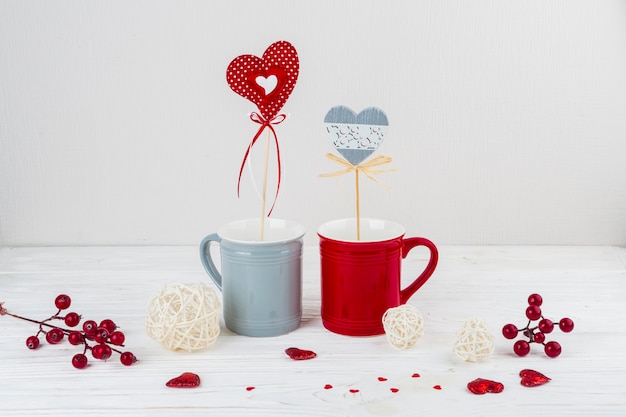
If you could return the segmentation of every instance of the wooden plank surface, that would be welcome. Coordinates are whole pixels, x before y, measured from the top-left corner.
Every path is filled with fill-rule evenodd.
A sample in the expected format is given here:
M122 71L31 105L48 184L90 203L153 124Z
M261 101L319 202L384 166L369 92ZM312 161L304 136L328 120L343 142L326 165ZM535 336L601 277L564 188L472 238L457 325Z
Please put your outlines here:
M7 316L0 317L0 414L12 416L144 415L299 416L405 416L624 415L626 411L626 369L624 300L626 296L626 249L614 247L442 247L439 267L431 280L410 300L424 315L425 333L415 347L398 351L382 336L359 338L334 335L323 328L319 313L320 297L317 247L306 246L304 258L304 315L301 327L288 335L268 338L250 338L232 334L224 328L214 345L203 351L191 353L169 351L150 338L144 329L145 311L149 298L168 282L210 282L199 264L196 247L152 247L6 248L0 250L0 300L10 312L41 320L54 313L53 300L59 292L72 295L74 309L88 319L113 318L126 334L126 348L133 351L140 361L132 367L123 367L115 356L106 363L93 360L87 369L77 370L70 365L71 357L80 350L66 342L53 346L45 344L33 352L26 348L25 339L36 332L36 326ZM560 341L564 351L559 358L549 359L534 346L530 355L521 359L512 354L512 342L501 337L500 330L505 323L523 324L527 296L534 291L544 295L544 315L556 320L566 316L575 320L576 328L570 335L555 331L547 339ZM463 321L473 317L485 319L496 338L495 353L479 364L457 359L451 350ZM503 393L475 396L465 388L468 382L479 377L497 380L506 385ZM185 371L198 373L203 381L198 389L180 390L164 387L167 380ZM520 385L518 374L524 368L536 369L553 379L542 387L526 388ZM283 349L293 346L314 350L319 355L311 361L291 361ZM405 282L424 262L425 253L411 253L403 266Z

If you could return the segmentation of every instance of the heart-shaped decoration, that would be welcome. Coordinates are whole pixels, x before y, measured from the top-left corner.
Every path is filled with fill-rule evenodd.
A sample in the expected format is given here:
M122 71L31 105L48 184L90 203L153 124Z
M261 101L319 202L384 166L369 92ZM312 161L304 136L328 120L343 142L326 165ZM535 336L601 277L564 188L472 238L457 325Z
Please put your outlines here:
M502 392L504 388L503 384L499 382L481 378L478 378L466 384L469 391L477 395L482 395L488 393L498 393Z
M328 111L324 119L324 123L330 140L341 155L352 164L356 166L366 159L379 147L383 140L388 127L388 120L386 115L381 109L374 107L366 108L357 114L352 110L345 106L340 105L332 108Z
M520 371L521 385L528 387L532 387L542 385L550 381L552 379L537 371L528 369L523 369L525 370Z
M316 353L310 350L304 350L299 348L293 347L286 349L285 352L291 359L298 360L306 360L315 358L317 356Z
M230 88L238 94L254 103L258 108L261 114L265 119L270 120L276 116L287 100L294 88L299 74L299 61L296 49L288 41L278 41L269 46L260 58L253 55L241 55L232 60L227 69L226 77Z
M169 387L180 388L194 388L200 386L200 377L196 374L189 372L185 372L179 376L171 379L165 385Z

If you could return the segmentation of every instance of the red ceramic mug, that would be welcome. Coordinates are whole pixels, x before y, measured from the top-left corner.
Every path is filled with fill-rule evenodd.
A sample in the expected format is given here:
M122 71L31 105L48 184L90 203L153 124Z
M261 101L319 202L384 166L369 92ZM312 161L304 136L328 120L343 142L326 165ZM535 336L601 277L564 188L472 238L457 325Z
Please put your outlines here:
M335 333L353 336L365 336L383 334L382 316L390 308L405 304L408 300L432 275L438 262L438 250L430 240L419 237L404 238L405 230L400 224L386 220L361 218L359 224L360 235L357 239L357 219L343 219L331 221L319 227L321 280L321 316L324 327ZM401 290L401 279L402 261L412 248L423 246L429 249L430 257L426 267L413 282Z

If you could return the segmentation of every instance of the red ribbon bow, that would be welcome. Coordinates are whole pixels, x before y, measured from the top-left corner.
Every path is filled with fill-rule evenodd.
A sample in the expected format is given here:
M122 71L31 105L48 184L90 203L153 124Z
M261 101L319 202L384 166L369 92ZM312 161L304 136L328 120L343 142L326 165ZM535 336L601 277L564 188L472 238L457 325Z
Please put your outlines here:
M260 136L265 129L269 128L272 135L273 136L276 149L277 159L277 177L278 175L276 190L273 202L267 216L269 217L272 212L277 199L280 186L281 176L280 149L276 132L273 126L281 123L288 117L284 114L279 114L268 120L266 119L260 114L256 112L252 112L249 116L252 121L261 125L253 138L247 148L240 168L237 189L237 194L239 197L241 178L245 164L249 156L251 149L257 141Z

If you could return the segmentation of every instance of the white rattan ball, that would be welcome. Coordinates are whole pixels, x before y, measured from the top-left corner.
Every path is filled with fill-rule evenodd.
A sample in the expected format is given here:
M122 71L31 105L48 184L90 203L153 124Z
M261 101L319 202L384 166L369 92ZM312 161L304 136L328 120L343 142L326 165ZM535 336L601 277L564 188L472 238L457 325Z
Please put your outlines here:
M464 322L462 327L457 334L457 339L453 348L454 353L460 358L466 361L477 362L492 354L494 349L494 337L489 331L484 320L473 318Z
M220 332L219 316L221 304L215 290L203 283L192 283L184 284L172 283L164 286L162 290L149 300L146 313L146 326L148 335L170 350L183 350L189 352L206 348L213 344Z
M404 349L415 345L417 341L424 333L423 318L418 309L414 306L405 304L397 307L389 308L382 317L384 331L390 344L399 349Z

